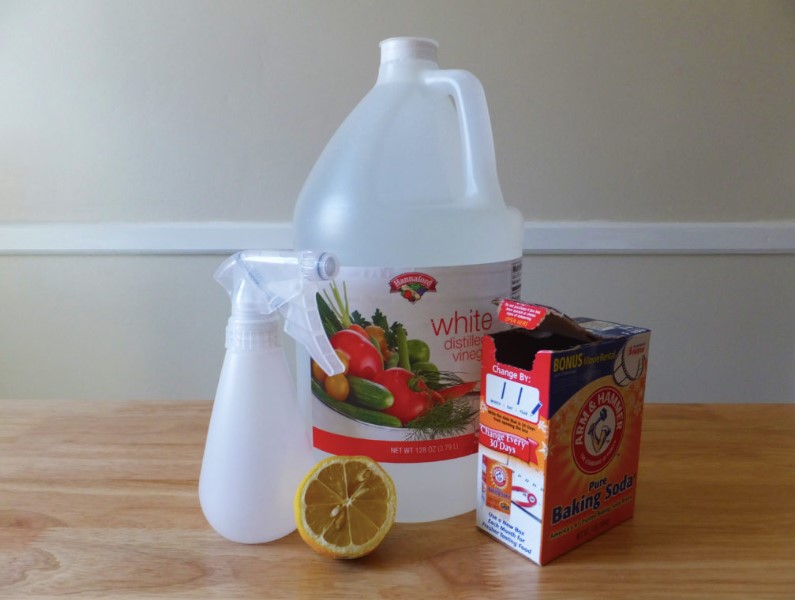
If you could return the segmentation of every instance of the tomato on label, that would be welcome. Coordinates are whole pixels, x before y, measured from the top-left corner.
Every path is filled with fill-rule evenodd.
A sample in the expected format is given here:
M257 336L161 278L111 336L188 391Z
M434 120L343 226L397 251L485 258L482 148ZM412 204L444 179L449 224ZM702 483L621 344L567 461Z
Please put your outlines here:
M378 344L381 353L384 360L388 360L391 355L386 339L386 337L384 329L376 325L368 325L365 329L367 335Z
M345 374L338 374L327 377L324 383L324 388L327 394L333 399L339 401L344 401L348 398L350 391L350 386Z
M349 357L348 374L365 379L373 380L375 375L383 371L383 364L381 356L377 348L365 336L351 329L347 329L338 332L331 337L330 342L332 347L345 353Z
M318 382L324 384L328 376L313 358L311 361L311 373L313 378ZM347 374L349 367L349 357L343 350L336 350L337 355L344 367L343 374Z
M364 336L364 337L368 337L365 328L360 325L356 324L352 324L347 328L358 333Z
M343 374L347 374L349 370L349 364L350 360L348 354L341 350L336 350L335 352L342 363L344 368Z
M315 380L321 384L325 382L327 375L318 364L313 360L311 360L311 372L312 376Z
M374 380L388 389L394 397L394 402L392 406L382 411L398 418L404 426L413 420L422 415L432 408L434 403L427 391L415 391L410 384L413 379L416 381L414 374L405 369L397 367L388 369L378 374Z

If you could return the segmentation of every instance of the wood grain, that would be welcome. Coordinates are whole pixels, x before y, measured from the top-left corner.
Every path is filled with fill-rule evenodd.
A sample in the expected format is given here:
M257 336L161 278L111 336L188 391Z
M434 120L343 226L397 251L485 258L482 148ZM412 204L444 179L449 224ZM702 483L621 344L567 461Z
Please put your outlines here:
M347 597L388 598L425 597L466 598L795 598L795 405L651 405L646 407L635 518L541 568L475 529L473 513L434 523L395 526L376 553L356 561L332 561L313 554L295 533L271 544L247 546L224 541L208 527L199 509L196 488L210 406L209 402L89 402L0 400L0 597L203 598L324 598Z

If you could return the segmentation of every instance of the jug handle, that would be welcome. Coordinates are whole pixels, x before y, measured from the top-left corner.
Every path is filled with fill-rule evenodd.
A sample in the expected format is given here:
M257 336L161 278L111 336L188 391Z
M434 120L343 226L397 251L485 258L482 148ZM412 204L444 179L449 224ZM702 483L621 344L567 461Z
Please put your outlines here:
M454 69L427 71L424 76L425 83L446 93L452 97L455 103L462 146L464 170L466 185L465 190L466 196L472 198L479 195L488 197L490 191L496 189L500 196L492 131L485 93L479 80L471 73L465 70Z

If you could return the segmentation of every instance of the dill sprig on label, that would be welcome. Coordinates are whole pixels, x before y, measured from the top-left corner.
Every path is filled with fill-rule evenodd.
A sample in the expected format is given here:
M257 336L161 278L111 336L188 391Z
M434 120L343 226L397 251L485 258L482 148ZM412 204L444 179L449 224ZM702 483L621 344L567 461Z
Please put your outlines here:
M478 408L473 408L470 398L460 398L435 405L430 411L407 424L406 440L411 441L432 440L444 437L448 437L465 432L478 413Z

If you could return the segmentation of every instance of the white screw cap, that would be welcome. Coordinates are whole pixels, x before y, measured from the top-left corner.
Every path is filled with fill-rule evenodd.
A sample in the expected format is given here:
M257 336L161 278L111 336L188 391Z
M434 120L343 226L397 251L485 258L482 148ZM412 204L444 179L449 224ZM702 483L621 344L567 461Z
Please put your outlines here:
M393 61L408 60L424 60L437 62L437 52L439 45L435 40L427 38L411 37L393 37L380 42L381 54L381 64Z

